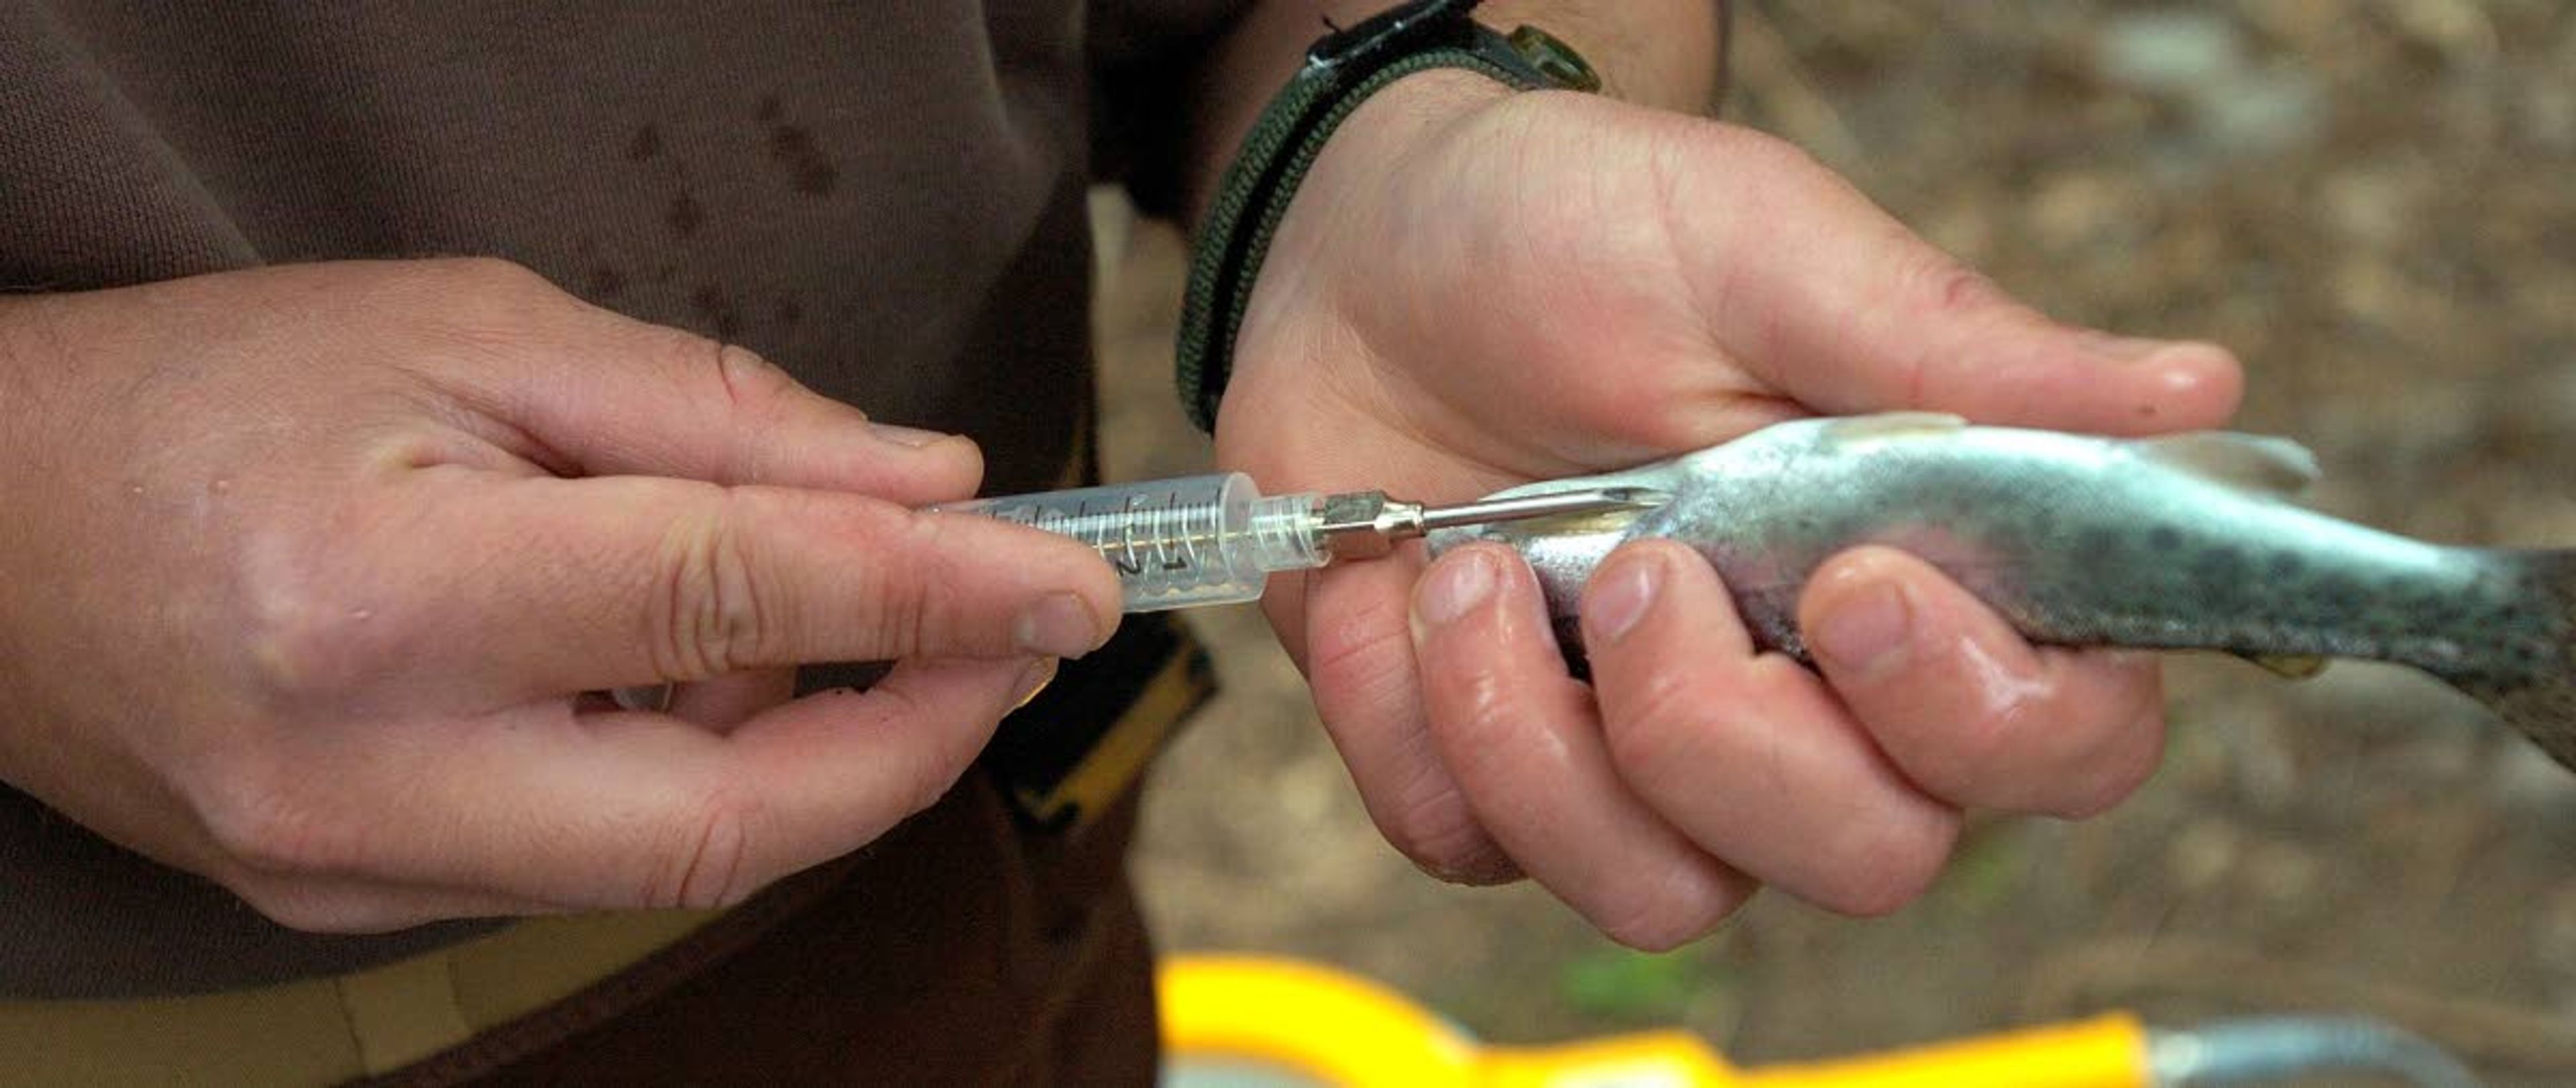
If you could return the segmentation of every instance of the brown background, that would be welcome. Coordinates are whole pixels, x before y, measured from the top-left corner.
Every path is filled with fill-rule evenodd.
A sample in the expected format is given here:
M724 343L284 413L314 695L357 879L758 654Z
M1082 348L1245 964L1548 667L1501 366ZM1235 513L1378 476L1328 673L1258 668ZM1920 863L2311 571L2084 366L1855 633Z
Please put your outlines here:
M1388 979L1490 1039L1539 1042L1653 1024L1687 1024L1746 1064L1845 1053L2124 1006L2169 1024L2226 1014L2312 1010L2375 1012L2442 1039L2504 1085L2576 1081L2576 778L2432 683L2395 670L2342 664L2297 686L2227 661L2185 660L2173 671L2171 753L2155 782L2115 814L2086 823L1983 821L1927 899L1887 920L1848 921L1765 895L1719 936L1663 958L1621 953L1533 889L1449 889L1415 873L1371 831L1295 677L1251 609L1202 616L1231 690L1161 762L1137 868L1166 949L1260 949L1303 955ZM1729 116L1804 145L1930 237L2058 316L2124 331L2217 338L2243 354L2252 378L2242 426L2310 443L2329 471L2313 502L2334 513L2435 540L2576 545L2576 265L2576 13L2547 0L2271 0L2247 3L1743 4ZM1103 321L1115 478L1199 471L1208 454L1170 403L1166 370L1180 243L1112 212Z

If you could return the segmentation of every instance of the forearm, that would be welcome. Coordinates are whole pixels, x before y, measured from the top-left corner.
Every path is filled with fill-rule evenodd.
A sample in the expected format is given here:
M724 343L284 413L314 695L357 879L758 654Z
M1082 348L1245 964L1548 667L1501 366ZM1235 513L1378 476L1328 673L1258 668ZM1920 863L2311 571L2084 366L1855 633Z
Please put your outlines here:
M1721 69L1723 0L1491 0L1476 10L1478 20L1504 30L1525 24L1542 27L1580 52L1604 79L1604 93L1638 103L1692 112L1704 111L1716 95ZM1346 27L1390 6L1388 0L1260 0L1222 41L1198 76L1194 122L1185 150L1184 202L1193 220L1236 147L1270 95L1287 80L1307 47L1326 30L1318 16Z

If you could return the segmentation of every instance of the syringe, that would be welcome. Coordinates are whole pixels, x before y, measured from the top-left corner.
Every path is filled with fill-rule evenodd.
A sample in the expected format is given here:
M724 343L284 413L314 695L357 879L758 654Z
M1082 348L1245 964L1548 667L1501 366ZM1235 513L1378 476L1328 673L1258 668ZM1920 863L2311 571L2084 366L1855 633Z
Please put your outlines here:
M1263 497L1247 474L1231 473L984 499L939 506L933 509L994 517L1075 538L1095 548L1116 570L1124 590L1126 612L1141 612L1247 601L1259 598L1271 572L1318 568L1337 560L1385 556L1396 543L1440 528L1534 518L1646 509L1663 504L1664 493L1643 487L1595 488L1437 508L1389 498L1384 492L1304 493Z

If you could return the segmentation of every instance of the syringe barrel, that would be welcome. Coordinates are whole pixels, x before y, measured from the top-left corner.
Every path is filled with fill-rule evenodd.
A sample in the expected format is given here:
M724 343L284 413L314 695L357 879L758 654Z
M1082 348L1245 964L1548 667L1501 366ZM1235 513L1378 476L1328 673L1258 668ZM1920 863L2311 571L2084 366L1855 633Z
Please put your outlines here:
M1071 537L1093 547L1115 569L1122 584L1127 612L1142 612L1253 600L1261 595L1270 571L1321 567L1328 559L1316 539L1312 495L1261 497L1249 475L1232 473L977 500L938 507L941 511L976 513Z

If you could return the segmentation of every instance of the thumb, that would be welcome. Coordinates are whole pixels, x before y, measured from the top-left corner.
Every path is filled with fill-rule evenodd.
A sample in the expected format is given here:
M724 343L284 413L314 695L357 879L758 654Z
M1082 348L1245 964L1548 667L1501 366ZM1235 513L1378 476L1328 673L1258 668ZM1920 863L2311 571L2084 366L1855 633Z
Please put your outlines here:
M1702 263L1687 276L1722 346L1749 370L1813 408L1835 414L1911 409L1953 412L1984 422L2113 433L2144 433L2215 426L2232 414L2242 390L2242 372L2234 356L2216 345L2119 337L2053 322L1906 229L1831 171L1785 143L1741 129L1712 125L1694 149L1704 161L1676 167L1673 229Z
M921 513L863 496L820 490L738 487L634 476L572 480L450 473L413 482L420 494L406 516L384 520L347 568L325 568L317 595L364 600L363 619L329 608L272 654L287 675L375 677L381 695L466 711L572 692L683 681L818 662L894 660L917 657L1077 656L1096 648L1120 621L1120 588L1113 570L1090 548L1063 536L974 515ZM491 554L490 541L510 541L507 561L452 559Z

